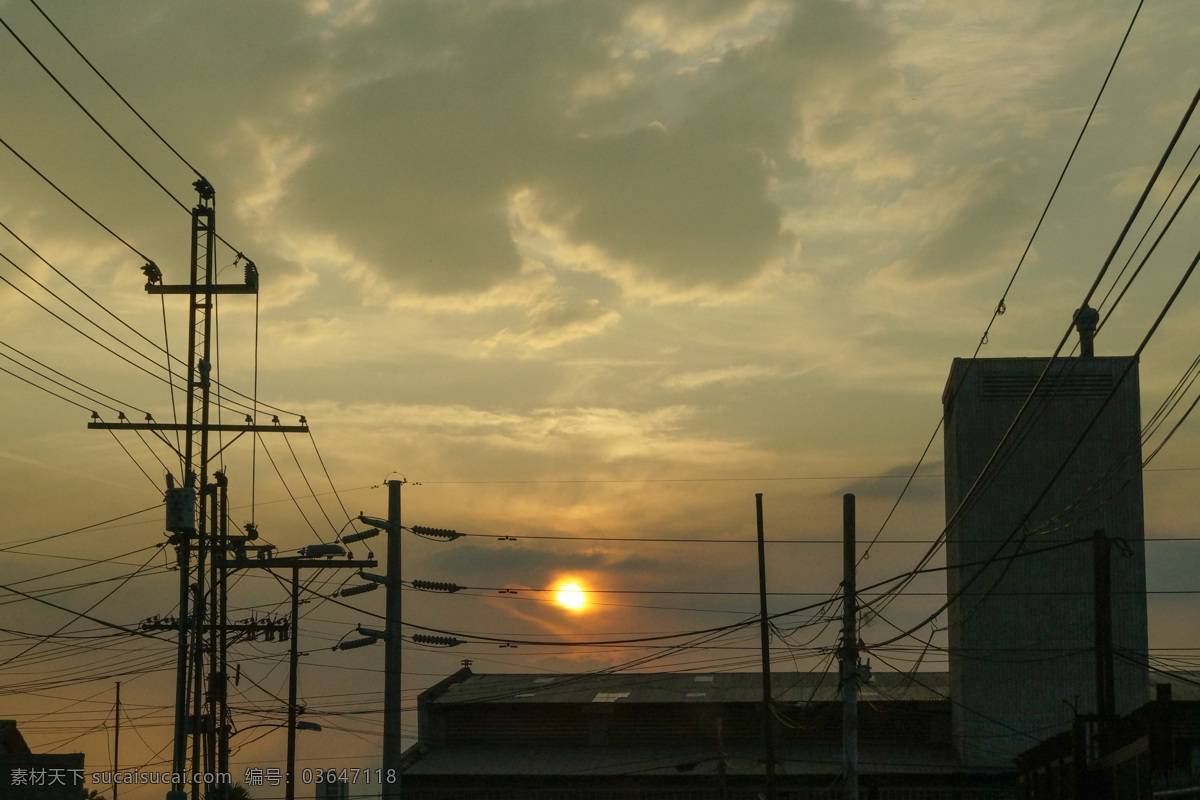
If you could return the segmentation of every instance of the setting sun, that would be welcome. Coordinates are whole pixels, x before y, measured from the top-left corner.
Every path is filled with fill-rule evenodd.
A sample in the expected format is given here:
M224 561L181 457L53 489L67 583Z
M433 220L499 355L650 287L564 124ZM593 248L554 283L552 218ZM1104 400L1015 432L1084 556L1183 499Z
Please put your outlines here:
M579 609L584 605L585 599L585 595L582 589L576 584L567 584L560 587L557 594L557 603L571 609Z

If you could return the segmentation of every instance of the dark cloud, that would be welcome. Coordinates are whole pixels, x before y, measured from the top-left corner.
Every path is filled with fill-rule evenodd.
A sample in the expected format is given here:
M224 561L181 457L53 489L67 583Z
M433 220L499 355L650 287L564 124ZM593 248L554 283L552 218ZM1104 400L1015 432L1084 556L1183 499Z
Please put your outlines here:
M426 566L442 575L431 579L464 582L472 581L486 585L531 584L535 589L556 575L573 571L610 570L624 574L630 571L661 572L664 568L663 564L651 558L636 556L619 557L607 551L596 549L582 549L577 545L568 549L546 548L535 549L521 546L480 546L462 542L440 550L425 559Z
M857 480L830 494L832 496L840 496L848 492L864 500L895 500L908 477L912 474L913 464L897 466L884 471L882 475L895 476L895 479L871 479ZM928 502L944 498L944 480L941 476L944 466L944 462L938 460L925 462L904 495L911 501Z
M781 210L766 197L770 169L761 154L686 135L671 135L656 127L630 133L582 141L566 149L554 173L544 178L544 197L548 202L547 214L566 229L573 241L593 243L611 257L631 262L651 276L680 285L708 282L732 284L758 272L769 258L780 254L785 238L781 230Z
M612 28L616 21L582 7L573 13L564 5L417 4L381 8L381 18L364 31L343 34L330 80L340 84L334 99L314 113L308 133L317 151L295 177L296 190L284 206L287 213L307 226L334 234L340 242L392 280L433 292L479 291L516 274L520 263L507 223L507 196L526 181L541 157L564 136L562 113L574 82L605 63L608 55L594 29Z
M435 294L483 291L515 276L522 265L507 208L513 192L532 188L549 219L570 241L629 264L637 277L678 287L731 286L755 275L794 246L769 185L789 154L807 92L831 85L852 108L867 102L890 75L879 63L889 41L864 10L837 0L801 0L779 10L748 16L749 2L415 2L367 4L323 11L299 3L249 5L220 0L203 8L123 2L102 10L81 6L65 23L99 65L219 189L223 231L251 253L248 239L303 233L326 237L392 284ZM148 163L190 205L192 175L133 122L117 134L145 143ZM98 185L80 196L93 207L109 172L93 165L120 161L103 142L60 155ZM654 38L694 30L704 52L676 52ZM84 97L108 119L129 117L99 90ZM859 124L853 115L833 118L826 136L845 137ZM17 92L36 97L45 80L22 72ZM185 249L164 236L152 255L164 262ZM122 230L139 231L148 215L132 205ZM658 14L663 30L639 31L636 18ZM279 198L247 209L231 204L274 193ZM152 191L123 193L169 210ZM46 110L29 105L30 114L43 121ZM721 30L737 32L735 47Z
M640 276L678 286L735 284L757 273L792 245L767 187L795 126L798 89L830 74L866 96L880 80L877 67L855 68L857 60L877 58L885 48L881 33L863 13L843 2L798 2L788 26L756 44L726 53L719 66L683 77L640 73L631 92L639 95L641 124L623 116L633 109L599 98L600 115L574 92L581 81L610 73L629 7L618 4L408 4L380 9L380 19L360 31L340 32L330 78L336 96L304 120L315 154L296 174L284 212L309 229L324 230L391 280L431 292L480 291L515 275L521 264L507 217L507 200L517 189L534 188L543 212L576 244L590 244L609 257L630 264ZM707 3L703 8L659 4L666 19L692 25L730 17L744 4ZM692 104L671 112L672 100L646 92L646 81L660 81ZM644 123L656 107L679 121L669 129Z

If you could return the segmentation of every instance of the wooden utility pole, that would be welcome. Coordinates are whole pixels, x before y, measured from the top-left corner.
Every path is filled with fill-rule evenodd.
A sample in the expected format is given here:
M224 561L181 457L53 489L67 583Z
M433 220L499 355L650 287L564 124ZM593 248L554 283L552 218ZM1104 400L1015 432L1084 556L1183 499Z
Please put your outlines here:
M858 727L858 639L857 628L855 495L846 493L843 498L843 525L844 531L843 624L841 658L841 687L843 695L843 759L844 797L848 800L859 800Z
M760 626L763 702L762 729L765 763L765 787L767 800L775 800L774 776L775 772L775 761L774 732L771 683L771 671L768 622L766 580L764 524L763 520L762 493L756 493L757 530L760 608Z

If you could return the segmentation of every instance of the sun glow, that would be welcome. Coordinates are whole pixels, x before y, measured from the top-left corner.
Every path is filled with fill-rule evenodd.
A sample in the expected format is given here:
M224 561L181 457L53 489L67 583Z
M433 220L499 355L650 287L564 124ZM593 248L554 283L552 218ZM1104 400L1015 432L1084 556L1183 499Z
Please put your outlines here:
M564 607L575 610L582 608L585 602L585 594L579 585L573 584L566 584L560 587L557 594L557 602Z

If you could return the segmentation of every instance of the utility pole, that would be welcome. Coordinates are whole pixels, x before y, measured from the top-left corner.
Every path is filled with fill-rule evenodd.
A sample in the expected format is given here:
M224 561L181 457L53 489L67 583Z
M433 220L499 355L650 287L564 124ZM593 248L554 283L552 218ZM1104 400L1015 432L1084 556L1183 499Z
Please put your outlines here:
M299 580L299 567L291 566L291 611L290 615L291 635L289 658L289 680L287 738L287 771L285 800L294 800L296 779L295 773L298 678L299 652L298 648Z
M218 559L213 558L214 599L212 613L216 628L213 652L212 675L210 680L212 704L210 712L215 721L214 732L217 756L217 773L223 775L229 774L229 740L230 726L228 706L228 644L227 593L228 583L226 570L219 568ZM230 542L228 535L228 480L222 471L215 475L218 487L217 504L217 532L222 554L227 553ZM230 782L222 782L217 788L218 800L228 800L231 788ZM250 532L256 530L251 525Z
M718 777L719 800L728 800L727 787L727 772L726 757L724 749L723 724L722 718L718 717L716 721L716 733L718 756L717 754Z
M245 425L211 424L212 341L214 297L221 294L258 294L258 272L252 261L244 260L244 284L216 284L215 253L216 244L215 189L202 177L193 183L200 199L191 212L191 258L189 283L180 285L164 285L162 272L152 261L141 268L147 277L146 292L159 295L186 295L189 299L188 355L185 423L157 423L148 414L145 423L130 422L122 412L117 423L102 423L95 413L88 429L152 431L170 446L164 432L184 433L182 447L172 445L181 461L182 485L177 487L173 475L166 476L165 502L170 543L175 545L180 576L177 664L172 771L176 777L166 800L185 800L186 794L181 777L187 770L187 738L190 731L197 743L202 730L216 727L218 721L201 719L199 702L205 652L201 638L205 619L203 563L208 553L215 559L220 546L214 527L209 527L207 498L212 490L208 481L210 460L209 433L308 432L308 426L258 425L253 415L247 416ZM192 771L202 771L197 746L193 747ZM221 692L222 674L209 692ZM192 607L191 592L198 589L198 600ZM194 701L193 714L188 713L189 694ZM214 739L208 737L210 760ZM200 568L192 569L193 553Z
M385 679L383 747L382 767L383 771L383 800L399 800L401 796L402 740L402 657L401 512L401 489L406 480L388 480L387 574L385 624Z
M116 696L115 705L113 763L113 772L114 776L119 772L119 747L120 725L120 688L121 684L118 680L116 683ZM118 784L114 778L113 787L113 800L118 800Z
M843 624L841 658L841 685L843 696L843 751L844 797L848 800L859 800L858 726L858 714L857 710L859 671L858 666L859 655L857 642L856 549L855 495L846 493L843 498L844 558L843 599Z
M336 650L346 650L372 645L382 638L385 642L384 713L381 794L382 800L397 800L401 797L402 747L402 627L401 488L408 480L388 480L388 518L384 519L359 514L358 519L374 529L341 537L344 543L351 543L376 535L381 529L387 532L387 576L359 573L372 583L343 589L342 596L351 596L375 589L381 584L386 587L385 629L381 631L357 627L364 638L338 643ZM443 541L452 541L465 535L451 529L441 529L414 525L408 529L418 536ZM414 581L414 587L454 592L461 588L450 584ZM448 639L431 643L453 645L458 644L457 640ZM425 637L438 640L443 637Z
M762 731L765 760L765 787L767 800L774 800L775 796L774 778L775 764L774 731L771 693L771 673L767 605L764 525L763 520L762 493L756 493L757 530L760 608L760 626L763 702Z
M299 556L270 557L267 551L260 550L257 558L250 560L242 549L233 559L221 558L221 570L258 568L262 569L291 568L290 664L289 677L287 760L287 772L285 788L285 800L295 800L295 788L297 781L295 766L297 718L299 714L298 693L298 675L299 653L298 644L299 570L303 568L319 569L344 568L360 569L378 566L374 559L345 559L333 560L334 556L345 554L343 546L332 544L318 544L303 548Z

